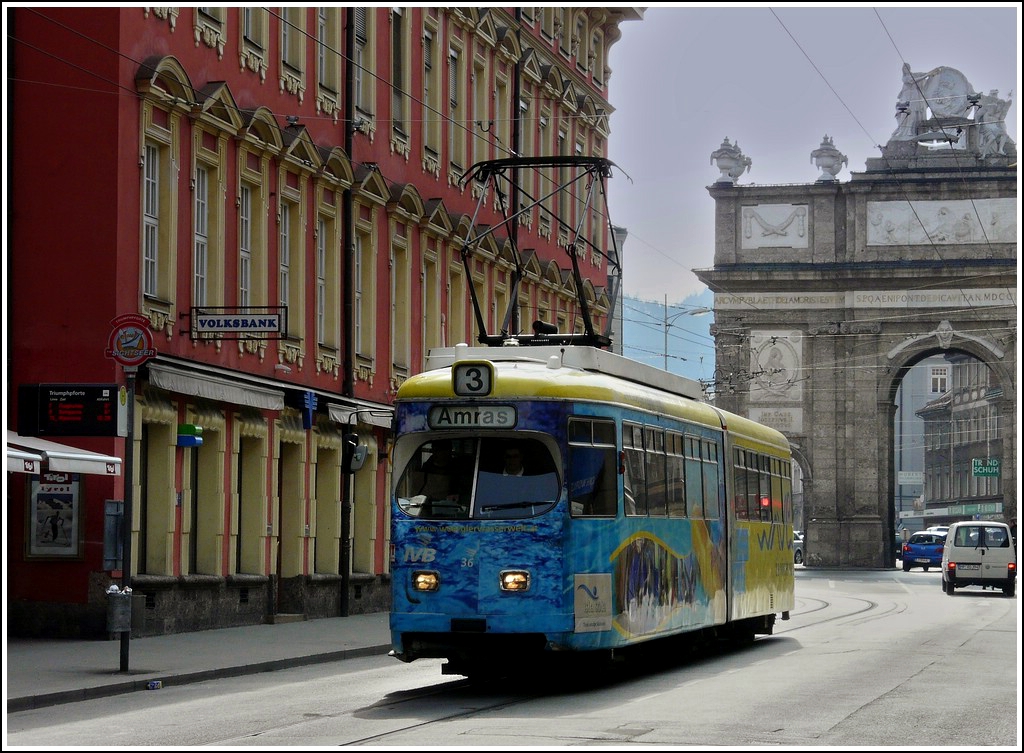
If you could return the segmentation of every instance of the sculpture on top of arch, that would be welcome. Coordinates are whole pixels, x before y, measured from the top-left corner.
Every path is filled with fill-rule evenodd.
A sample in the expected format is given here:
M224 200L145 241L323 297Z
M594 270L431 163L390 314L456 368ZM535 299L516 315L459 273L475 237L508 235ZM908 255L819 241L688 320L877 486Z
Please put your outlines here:
M1016 145L1006 132L1005 118L1012 99L1000 99L995 88L987 94L978 93L959 70L942 65L925 72L914 72L908 63L904 63L902 69L902 88L897 96L896 113L897 126L890 137L887 150L900 142L938 143L943 146L949 144L971 151L981 158L998 155L1007 156L1016 155Z

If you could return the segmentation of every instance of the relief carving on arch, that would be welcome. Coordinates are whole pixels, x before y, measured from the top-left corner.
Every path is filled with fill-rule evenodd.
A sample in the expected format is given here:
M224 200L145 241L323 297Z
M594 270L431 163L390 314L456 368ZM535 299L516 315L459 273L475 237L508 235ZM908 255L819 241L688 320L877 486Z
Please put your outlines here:
M798 401L802 399L801 371L802 367L802 333L798 331L759 330L751 332L749 344L750 350L751 402L762 402Z
M893 245L969 244L1015 243L1017 239L1017 200L1010 198L937 201L903 201L867 202L867 246Z
M808 210L807 205L793 205L789 204L773 205L763 205L742 207L742 248L749 249L768 247L783 247L808 248L807 218Z

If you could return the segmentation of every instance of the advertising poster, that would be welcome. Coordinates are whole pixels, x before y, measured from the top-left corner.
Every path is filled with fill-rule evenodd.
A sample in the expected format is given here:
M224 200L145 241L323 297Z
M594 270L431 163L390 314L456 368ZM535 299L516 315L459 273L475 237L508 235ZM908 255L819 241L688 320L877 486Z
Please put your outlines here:
M32 480L30 488L29 507L28 557L41 558L78 558L80 554L80 515L81 483L79 474L61 473L45 473Z

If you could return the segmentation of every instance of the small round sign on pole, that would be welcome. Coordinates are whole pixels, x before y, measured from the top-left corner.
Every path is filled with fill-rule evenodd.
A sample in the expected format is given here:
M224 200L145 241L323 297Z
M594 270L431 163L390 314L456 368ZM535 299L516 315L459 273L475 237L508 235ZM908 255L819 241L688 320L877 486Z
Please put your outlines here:
M127 429L122 530L121 590L118 596L128 595L125 605L127 612L127 624L120 624L120 672L129 672L130 639L131 635L130 610L132 548L131 543L133 515L132 492L134 483L133 474L135 380L138 367L156 354L148 319L140 314L123 314L112 320L113 327L105 351L105 356L112 358L122 365L126 377Z

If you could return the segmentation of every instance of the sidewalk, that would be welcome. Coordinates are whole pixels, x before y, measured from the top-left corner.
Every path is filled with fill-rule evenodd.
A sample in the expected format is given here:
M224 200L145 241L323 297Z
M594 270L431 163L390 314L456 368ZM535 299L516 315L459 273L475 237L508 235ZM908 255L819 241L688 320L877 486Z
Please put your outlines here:
M6 641L5 696L7 713L148 689L149 683L156 681L168 686L372 655L386 655L390 649L388 612L211 630L132 639L128 645L128 672L121 672L121 640L84 640L12 639Z

